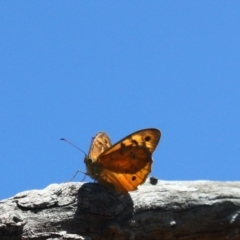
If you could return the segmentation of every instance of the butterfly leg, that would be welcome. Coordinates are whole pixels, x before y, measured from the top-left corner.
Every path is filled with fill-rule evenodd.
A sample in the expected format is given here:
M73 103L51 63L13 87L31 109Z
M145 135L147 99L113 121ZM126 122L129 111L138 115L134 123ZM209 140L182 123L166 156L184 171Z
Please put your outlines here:
M82 181L80 182L84 181L84 180L86 177L86 175L90 175L80 170L77 170L73 177L68 181L71 182L76 176L79 172L85 175L84 176L84 177Z

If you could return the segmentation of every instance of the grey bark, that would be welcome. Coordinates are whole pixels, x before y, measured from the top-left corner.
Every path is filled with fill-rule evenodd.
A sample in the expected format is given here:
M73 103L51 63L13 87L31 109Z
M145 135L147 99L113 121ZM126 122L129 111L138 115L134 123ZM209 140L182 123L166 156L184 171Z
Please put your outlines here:
M20 193L8 199L0 201L0 240L19 239L27 240L36 239L41 240L66 239L70 240L83 239L91 240L120 239L130 239L134 240L147 239L161 239L168 240L172 239L185 240L221 240L225 239L232 240L240 239L240 182L214 182L206 181L178 182L160 181L155 185L150 184L149 179L144 185L140 186L138 191L123 195L96 183L73 183L53 184L42 190L33 190Z

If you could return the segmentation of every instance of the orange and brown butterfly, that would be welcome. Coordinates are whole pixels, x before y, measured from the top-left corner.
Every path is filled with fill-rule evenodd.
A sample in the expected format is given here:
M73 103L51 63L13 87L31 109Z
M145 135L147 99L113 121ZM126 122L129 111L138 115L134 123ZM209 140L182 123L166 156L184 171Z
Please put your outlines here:
M112 146L109 136L103 132L98 132L92 140L88 155L85 157L84 161L86 165L88 175L105 186L113 188L121 193L137 190L138 185L140 185L144 183L148 175L151 171L152 159L152 154L157 146L161 136L160 130L153 128L139 130L129 135Z

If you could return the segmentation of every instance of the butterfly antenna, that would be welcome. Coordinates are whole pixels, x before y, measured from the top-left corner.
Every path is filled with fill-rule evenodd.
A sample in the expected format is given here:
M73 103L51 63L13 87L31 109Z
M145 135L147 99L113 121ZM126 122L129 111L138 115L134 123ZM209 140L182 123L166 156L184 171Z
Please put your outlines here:
M85 175L84 176L84 177L82 181L81 181L82 183L85 179L88 174L89 176L89 174L84 172L80 170L77 170L73 177L69 180L70 183L73 179L74 181L74 179L79 172ZM80 151L86 156L88 155L82 150L74 144L68 140L64 138L59 139L67 142L76 148Z
M80 151L86 156L88 155L82 150L78 147L68 140L64 138L59 139L67 142L76 148ZM75 176L77 173L73 176L75 177Z

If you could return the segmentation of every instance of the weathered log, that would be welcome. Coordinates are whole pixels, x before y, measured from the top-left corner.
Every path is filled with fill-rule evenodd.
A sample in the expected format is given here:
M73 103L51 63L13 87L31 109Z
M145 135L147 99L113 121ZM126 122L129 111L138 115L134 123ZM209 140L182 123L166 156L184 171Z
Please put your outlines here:
M136 240L145 239L211 240L235 240L240 239L240 182L222 182L200 181L183 182L177 181L172 182L166 181L160 181L155 185L150 184L149 179L144 185L140 186L138 191L123 195L96 183L73 183L53 184L42 190L34 190L22 192L8 199L0 201L0 240L19 239L27 240L34 239L75 239L102 239L132 239Z

